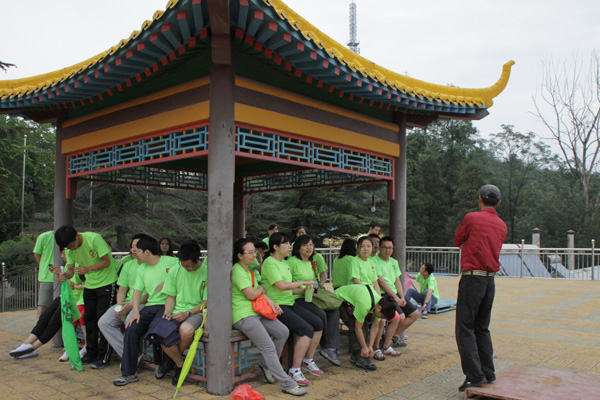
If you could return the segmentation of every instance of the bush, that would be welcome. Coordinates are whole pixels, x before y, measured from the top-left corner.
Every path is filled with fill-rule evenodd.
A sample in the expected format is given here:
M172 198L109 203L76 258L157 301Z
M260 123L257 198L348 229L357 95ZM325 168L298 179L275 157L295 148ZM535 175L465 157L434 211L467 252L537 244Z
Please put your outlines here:
M14 270L20 268L30 266L35 266L35 259L33 255L33 250L35 246L35 239L30 236L19 237L17 240L9 240L5 241L0 244L0 262L4 262L8 271Z

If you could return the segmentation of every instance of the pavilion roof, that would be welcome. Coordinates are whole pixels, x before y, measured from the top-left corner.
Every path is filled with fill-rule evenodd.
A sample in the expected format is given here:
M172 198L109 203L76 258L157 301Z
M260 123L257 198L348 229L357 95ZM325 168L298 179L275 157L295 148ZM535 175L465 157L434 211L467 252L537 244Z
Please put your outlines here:
M475 119L482 117L493 103L492 99L502 92L508 81L513 61L506 62L498 82L487 88L469 89L433 84L390 71L351 51L322 32L288 7L280 0L231 0L230 10L236 42L294 74L295 78L331 92L335 90L368 106L375 106L438 114L461 115ZM210 46L210 19L206 0L170 0L163 11L156 11L152 19L144 22L139 30L106 51L72 66L44 74L22 79L0 81L0 108L6 111L31 109L50 110L79 107L101 101L142 81L148 79L180 58Z

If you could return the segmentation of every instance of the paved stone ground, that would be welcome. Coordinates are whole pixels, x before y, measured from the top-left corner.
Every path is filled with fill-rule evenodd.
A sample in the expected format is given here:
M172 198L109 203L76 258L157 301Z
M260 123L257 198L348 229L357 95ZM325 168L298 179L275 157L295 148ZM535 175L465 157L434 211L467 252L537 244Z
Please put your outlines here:
M591 379L600 380L600 282L541 279L496 278L497 291L491 327L495 347L496 367L501 371L517 362L584 373ZM421 400L464 399L457 389L464 379L460 366L454 336L454 312L448 312L418 321L407 333L409 346L402 349L403 355L377 363L379 369L374 372L363 371L351 366L344 339L341 357L343 365L336 368L318 357L316 361L325 372L325 376L312 378L307 399L417 399ZM0 314L0 398L13 399L171 399L174 391L169 378L156 381L151 370L141 370L140 382L118 388L112 385L112 380L119 375L118 360L114 359L113 365L103 370L97 371L84 367L84 371L79 373L57 360L63 350L46 345L39 350L40 357L21 361L12 359L7 353L19 344L35 323L35 311ZM268 399L291 399L280 391L279 385L267 385L261 377L246 382ZM186 384L177 398L213 399L217 397L207 394L205 384ZM448 299L456 298L458 278L441 276L438 280L442 297Z

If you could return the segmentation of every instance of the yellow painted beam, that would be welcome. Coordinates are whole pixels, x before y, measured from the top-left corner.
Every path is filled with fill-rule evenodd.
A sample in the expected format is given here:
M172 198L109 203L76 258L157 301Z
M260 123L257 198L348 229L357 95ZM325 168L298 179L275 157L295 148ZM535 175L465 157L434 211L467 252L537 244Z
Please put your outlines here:
M333 127L323 124L255 107L236 103L235 106L235 114L236 122L244 123L299 135L314 139L330 142L395 157L399 157L399 145L395 143L376 138L371 137L351 131Z
M63 154L77 152L96 147L105 145L123 140L128 140L140 136L171 129L180 126L188 125L200 122L209 118L209 101L208 101L154 115L141 119L114 126L89 133L69 139L63 140L62 145L62 150Z

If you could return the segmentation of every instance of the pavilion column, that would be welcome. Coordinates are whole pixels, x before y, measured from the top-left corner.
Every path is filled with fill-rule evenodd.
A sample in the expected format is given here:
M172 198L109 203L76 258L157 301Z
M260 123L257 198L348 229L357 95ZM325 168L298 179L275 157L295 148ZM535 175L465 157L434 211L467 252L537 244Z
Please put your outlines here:
M235 159L234 104L235 71L233 63L229 16L229 2L218 0L208 0L208 6L212 30L211 53L211 68L209 102L209 143L208 166L208 235L207 317L206 330L211 335L207 350L207 392L217 395L227 395L232 391L233 385L232 368L233 358L230 337L232 322L231 274L232 264Z
M243 176L236 176L235 180L234 189L234 209L233 214L234 218L233 225L233 236L234 240L240 239L245 237L245 199L243 189Z
M57 118L55 156L54 212L54 231L64 225L73 225L72 199L67 198L67 175L68 171L67 158L62 152L62 145L63 131L62 124L65 118L65 113L61 112ZM63 265L58 246L55 243L54 262L55 265ZM60 287L57 292L60 293Z
M394 257L399 263L402 273L402 277L406 276L406 225L407 203L406 193L407 181L406 135L406 131L407 123L405 114L397 114L396 119L399 129L399 157L395 158L394 163L394 199L390 203L390 215L389 220L390 234L394 242ZM404 287L404 279L401 279L403 285Z
M63 129L62 125L65 118L65 112L62 112L58 115L56 128L55 163L54 196L54 231L64 225L73 225L72 201L67 195L67 173L68 171L67 158L62 152ZM64 265L58 245L54 241L54 265ZM58 281L58 277L54 274L54 287L53 298L60 296L61 286ZM54 337L53 342L56 347L63 347L61 330Z

